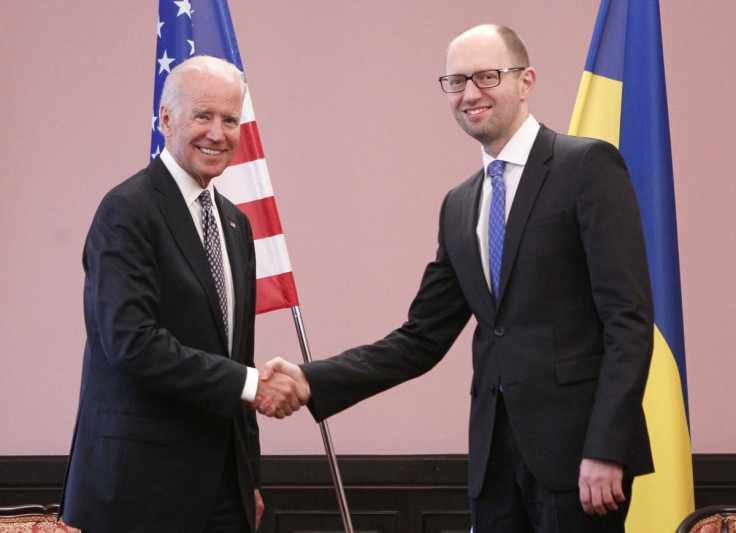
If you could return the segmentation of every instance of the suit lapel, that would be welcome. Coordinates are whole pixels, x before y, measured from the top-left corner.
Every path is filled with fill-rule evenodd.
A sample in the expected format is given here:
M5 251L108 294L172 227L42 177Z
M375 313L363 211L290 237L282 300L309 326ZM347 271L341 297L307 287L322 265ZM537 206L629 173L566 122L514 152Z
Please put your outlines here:
M461 212L472 213L471 217L462 217L466 225L461 233L468 240L460 246L460 250L468 250L470 254L468 271L471 278L471 283L484 296L478 300L489 315L495 312L492 303L493 299L484 272L480 249L478 244L477 229L480 213L480 204L485 173L482 168L470 181L470 185L465 191L462 203L464 207Z
M244 318L244 314L247 310L249 294L246 290L247 283L246 279L247 267L243 262L248 260L247 253L242 244L239 232L243 231L243 228L239 228L237 222L230 212L232 206L224 204L222 196L215 189L215 198L220 216L220 222L226 243L233 281L234 298L233 325L233 352L230 356L235 360L243 362L244 354L236 353L241 345L240 338L244 334L243 327L247 322Z
M218 332L225 348L224 354L227 354L228 343L216 288L201 240L193 222L191 214L175 181L160 159L156 158L149 167L153 187L159 194L156 199L163 217L173 237L186 260L202 284L207 295L208 303L218 327Z
M524 230L540 190L548 174L549 169L548 162L553 154L555 133L542 125L529 155L507 221L504 243L498 300L500 304L514 265Z

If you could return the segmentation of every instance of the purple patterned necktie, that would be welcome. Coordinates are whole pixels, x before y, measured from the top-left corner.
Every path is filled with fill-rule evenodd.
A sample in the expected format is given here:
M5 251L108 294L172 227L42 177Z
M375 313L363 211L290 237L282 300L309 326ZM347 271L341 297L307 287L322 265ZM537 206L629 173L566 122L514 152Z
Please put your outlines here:
M215 282L226 332L228 329L227 297L219 232L217 222L214 216L212 208L212 201L208 190L204 190L198 197L202 207L202 222L204 245L205 250L210 267Z
M496 160L488 165L488 172L491 178L492 188L492 197L489 218L489 231L488 235L489 243L489 263L494 301L498 303L498 294L505 230L505 200L506 192L503 177L505 162L500 160Z

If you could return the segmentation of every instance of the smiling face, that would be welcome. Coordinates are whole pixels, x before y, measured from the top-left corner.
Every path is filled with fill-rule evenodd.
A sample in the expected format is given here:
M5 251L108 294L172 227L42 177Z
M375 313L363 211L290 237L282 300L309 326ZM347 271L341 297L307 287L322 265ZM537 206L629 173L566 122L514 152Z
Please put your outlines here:
M481 143L488 154L496 157L503 147L528 117L527 100L533 88L536 76L532 67L521 71L502 73L500 85L487 89L478 89L472 81L468 81L463 92L447 94L449 102L456 120L467 133ZM510 53L500 34L492 27L479 27L464 33L454 40L448 49L446 68L446 75L459 74L470 76L477 72L492 69L500 69L527 66Z
M232 160L238 145L240 134L240 117L242 106L241 82L234 78L218 76L196 71L186 72L178 97L177 105L170 111L166 105L162 105L160 111L161 128L166 140L166 147L179 165L198 182L202 188L206 188L212 178L219 176L225 170Z

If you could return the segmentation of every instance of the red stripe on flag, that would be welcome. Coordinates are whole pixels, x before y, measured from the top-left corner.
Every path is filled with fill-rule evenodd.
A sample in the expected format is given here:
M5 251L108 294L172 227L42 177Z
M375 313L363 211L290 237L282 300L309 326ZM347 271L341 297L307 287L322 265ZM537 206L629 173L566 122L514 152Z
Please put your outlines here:
M275 236L283 233L274 197L270 196L262 199L246 203L238 204L238 208L249 218L252 226L254 240Z
M292 271L279 275L258 279L257 284L256 314L259 314L279 309L295 307L299 305L298 300L295 283Z
M230 165L235 165L249 162L265 158L257 126L255 121L240 124L241 131L240 140L234 157Z

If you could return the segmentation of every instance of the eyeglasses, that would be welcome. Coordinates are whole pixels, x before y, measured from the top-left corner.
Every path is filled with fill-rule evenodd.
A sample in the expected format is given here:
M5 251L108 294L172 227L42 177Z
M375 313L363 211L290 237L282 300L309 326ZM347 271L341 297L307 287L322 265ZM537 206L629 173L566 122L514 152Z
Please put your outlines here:
M492 88L498 86L501 81L501 73L526 70L526 67L513 67L515 68L494 69L477 72L469 76L458 74L439 77L439 81L441 85L442 89L445 93L455 93L464 91L467 81L471 80L478 89Z

